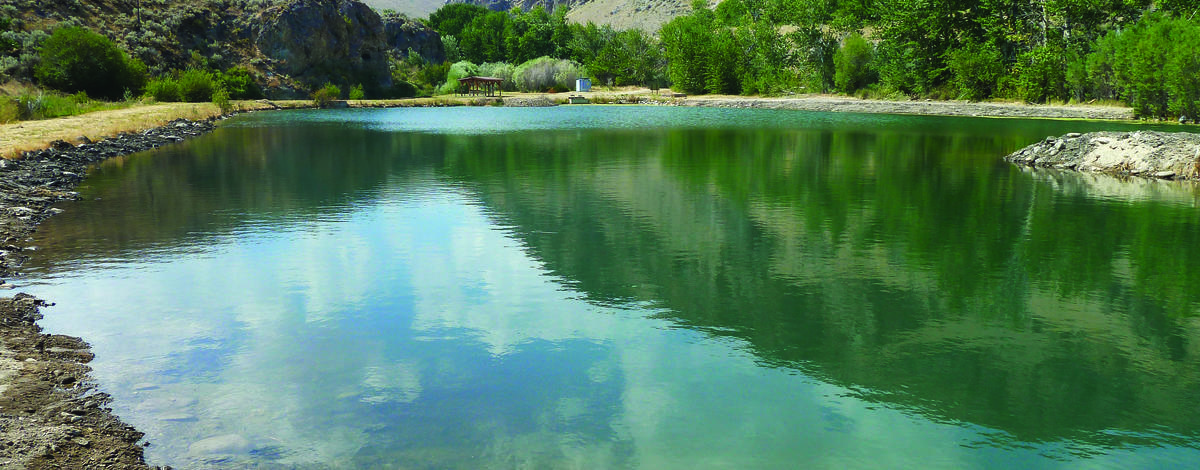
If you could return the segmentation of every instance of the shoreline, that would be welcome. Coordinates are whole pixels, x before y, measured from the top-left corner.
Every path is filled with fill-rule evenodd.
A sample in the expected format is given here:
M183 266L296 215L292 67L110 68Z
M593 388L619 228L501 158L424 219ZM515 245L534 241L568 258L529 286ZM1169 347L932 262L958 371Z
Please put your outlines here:
M682 106L779 109L876 114L893 114L937 116L1088 120L1134 121L1133 109L1126 107L1088 105L1034 105L1019 103L948 101L895 101L862 99L832 95L808 95L803 97L785 98L754 98L723 96L704 96L683 98Z
M80 338L40 333L38 307L51 304L21 293L0 299L0 468L27 467L148 469L140 443L144 434L124 423L105 406L110 399L92 380L87 364L93 356L87 343ZM20 253L41 221L62 211L52 205L79 196L72 190L86 177L89 166L106 159L151 149L207 134L216 128L215 122L229 117L210 103L169 103L106 111L43 121L23 121L0 126L0 194L0 288L7 288L4 279L14 276L25 256ZM1095 106L1045 106L999 103L887 101L818 95L795 98L765 98L720 96L666 97L644 90L620 92L603 91L582 93L600 104L634 104L703 107L782 109L857 113L1132 121L1130 108ZM341 108L382 108L486 105L495 101L464 96L414 99L337 102ZM265 110L314 108L311 100L275 101L262 100L237 102L233 114ZM558 104L574 93L543 94L506 93L504 106L541 106Z
M565 104L570 95L583 95L598 104L629 104L758 109L779 109L830 112L940 116L1125 121L1135 121L1132 109L1127 107L1088 105L1035 105L1016 103L950 101L895 101L863 99L833 95L807 95L795 97L753 97L714 95L673 97L643 89L636 90L548 93L504 93L504 106L539 106ZM21 121L0 125L0 158L17 159L22 153L47 148L54 141L80 142L82 136L90 140L99 140L127 132L142 132L176 119L203 120L224 114L212 103L159 103L39 121ZM470 106L486 106L496 99L473 97L439 96L430 98L413 98L386 100L336 101L334 108L384 108ZM235 102L233 113L286 109L315 109L312 100L257 100Z
M89 345L81 338L43 333L36 321L42 318L38 307L54 305L20 292L12 297L0 298L0 468L90 468L149 469L140 442L144 434L125 423L106 406L112 399L96 385L86 364L94 358ZM23 152L19 160L0 160L0 277L0 287L9 287L4 280L13 277L26 257L22 253L39 223L60 212L55 203L79 197L73 190L85 177L90 165L107 159L164 146L208 133L217 127L213 123L224 115L200 121L176 120L142 132L120 134L94 143L85 137L78 146L58 139L45 149Z

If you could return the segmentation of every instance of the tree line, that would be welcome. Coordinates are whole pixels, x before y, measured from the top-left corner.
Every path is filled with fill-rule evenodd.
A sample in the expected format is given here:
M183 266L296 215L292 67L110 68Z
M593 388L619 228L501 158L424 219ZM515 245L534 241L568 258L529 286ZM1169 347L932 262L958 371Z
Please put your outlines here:
M473 4L449 4L434 12L426 22L443 36L449 58L469 64L522 63L544 57L569 61L600 84L666 86L689 93L766 94L837 92L880 98L914 97L979 100L1006 99L1037 103L1060 102L1121 101L1144 117L1200 116L1200 0L724 0L712 9L705 0L696 0L690 13L667 22L655 36L636 30L617 31L610 27L567 22L565 10L491 11Z
M669 60L668 73L674 85L692 93L777 93L797 90L832 91L870 96L906 96L946 99L1016 99L1037 103L1119 99L1143 116L1200 115L1200 18L1200 2L1193 0L1150 1L1146 0L725 0L711 11L702 0L693 4L693 12L663 26L660 40Z
M859 96L883 98L1004 99L1032 102L1124 102L1143 117L1200 116L1200 0L724 0L712 9L705 0L696 0L690 13L669 21L656 34L567 21L565 8L494 11L474 4L447 4L422 21L441 35L448 61L432 64L411 51L392 60L393 96L413 96L453 92L462 75L494 75L505 79L506 89L536 92L569 90L575 77L588 76L598 85L664 87L695 94L705 93L773 95L835 91ZM39 41L37 67L30 75L46 87L93 97L127 100L144 92L160 101L254 98L262 94L255 84L261 81L246 69L217 70L194 52L188 70L169 72L151 80L145 65L99 35L78 27L65 27ZM0 105L0 116L39 108L10 100Z
M666 60L660 41L646 32L634 29L618 30L606 25L568 23L565 7L550 12L540 6L527 10L492 11L474 4L455 3L446 5L430 15L426 23L441 35L449 66L440 92L452 91L455 79L466 74L484 73L505 78L505 89L528 91L564 91L572 86L570 77L586 76L601 84L617 86L632 85L656 87L666 86Z

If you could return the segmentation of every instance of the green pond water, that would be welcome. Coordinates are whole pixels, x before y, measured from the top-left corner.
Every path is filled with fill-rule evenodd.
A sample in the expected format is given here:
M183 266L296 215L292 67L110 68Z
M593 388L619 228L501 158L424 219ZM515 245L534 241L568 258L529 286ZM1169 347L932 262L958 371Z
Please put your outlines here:
M1133 126L1111 123L840 114L788 111L593 106L538 109L473 108L272 112L237 117L206 137L104 163L34 238L38 249L16 284L58 305L44 310L47 331L84 337L93 345L95 377L121 417L147 434L150 463L193 468L1191 468L1200 462L1200 195L1195 185L1020 169L1000 157L1049 135Z

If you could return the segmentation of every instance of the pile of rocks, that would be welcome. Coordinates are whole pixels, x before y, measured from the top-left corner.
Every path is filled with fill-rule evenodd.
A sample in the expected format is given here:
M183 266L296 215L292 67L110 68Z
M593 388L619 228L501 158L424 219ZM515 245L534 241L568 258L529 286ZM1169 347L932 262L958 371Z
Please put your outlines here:
M1138 131L1134 132L1098 132L1085 134L1073 133L1058 137L1048 137L1042 141L1024 148L1006 157L1007 161L1033 167L1042 167L1170 179L1200 179L1200 133Z

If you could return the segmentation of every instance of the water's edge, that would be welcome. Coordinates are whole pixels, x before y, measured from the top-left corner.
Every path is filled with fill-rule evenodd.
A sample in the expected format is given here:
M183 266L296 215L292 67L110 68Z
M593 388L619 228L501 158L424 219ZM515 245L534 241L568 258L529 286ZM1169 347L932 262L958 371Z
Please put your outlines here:
M0 467L93 468L97 466L147 469L140 441L144 434L120 420L106 405L110 400L109 395L98 390L87 364L94 357L88 344L79 337L41 334L39 306L52 305L23 293L0 299L0 439L7 444L0 446ZM0 287L9 287L2 278L13 277L26 257L28 239L41 222L62 211L53 207L54 203L79 197L73 190L86 178L88 166L111 158L124 156L201 136L216 128L214 122L229 115L202 121L176 120L165 125L133 134L125 133L96 143L85 140L78 146L59 140L46 149L26 152L20 160L0 160Z

